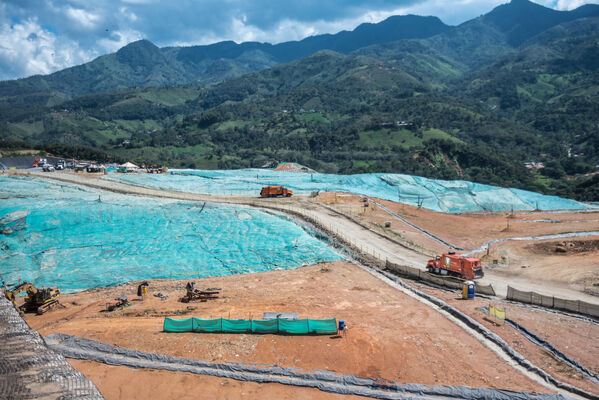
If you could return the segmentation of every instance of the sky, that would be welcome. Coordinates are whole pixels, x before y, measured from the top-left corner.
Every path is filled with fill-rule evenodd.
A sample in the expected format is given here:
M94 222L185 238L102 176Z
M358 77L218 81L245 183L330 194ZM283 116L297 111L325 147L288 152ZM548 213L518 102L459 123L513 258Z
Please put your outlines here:
M37 74L45 74L90 61L101 55L114 52L128 43L145 38L160 47L200 45L226 40L238 42L251 41L278 43L324 33L335 33L342 30L351 30L363 22L377 23L392 15L412 14L438 17L448 25L457 25L487 12L508 0L224 0L1 0L0 5L0 80L14 79ZM559 10L570 10L587 3L599 3L599 0L534 0L539 4Z

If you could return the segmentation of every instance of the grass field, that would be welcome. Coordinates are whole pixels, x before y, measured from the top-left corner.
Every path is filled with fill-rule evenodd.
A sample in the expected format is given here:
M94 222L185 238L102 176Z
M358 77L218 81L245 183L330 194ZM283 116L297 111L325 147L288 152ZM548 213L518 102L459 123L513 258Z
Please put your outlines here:
M443 139L461 142L460 140L442 130L436 129L430 129L426 130L421 133L411 131L406 129L384 128L380 129L360 132L359 145L366 148L383 146L386 147L399 146L405 148L419 145L426 140L435 139Z

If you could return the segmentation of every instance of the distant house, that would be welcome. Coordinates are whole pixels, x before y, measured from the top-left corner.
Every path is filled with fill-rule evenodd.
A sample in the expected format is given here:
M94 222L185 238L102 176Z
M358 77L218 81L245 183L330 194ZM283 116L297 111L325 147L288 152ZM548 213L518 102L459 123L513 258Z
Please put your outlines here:
M75 172L81 172L85 171L87 167L90 164L84 163L78 163L74 165L74 168Z
M96 164L88 164L85 168L86 172L91 173L100 173L105 171L105 166Z
M536 170L544 168L545 166L543 162L525 162L524 165L527 168Z

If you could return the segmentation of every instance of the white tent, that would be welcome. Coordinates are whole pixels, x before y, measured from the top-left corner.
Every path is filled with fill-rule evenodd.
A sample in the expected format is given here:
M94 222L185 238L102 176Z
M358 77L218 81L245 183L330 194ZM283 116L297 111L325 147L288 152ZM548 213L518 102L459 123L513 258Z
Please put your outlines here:
M138 169L139 167L134 164L130 162L127 162L119 166L121 167L129 169Z

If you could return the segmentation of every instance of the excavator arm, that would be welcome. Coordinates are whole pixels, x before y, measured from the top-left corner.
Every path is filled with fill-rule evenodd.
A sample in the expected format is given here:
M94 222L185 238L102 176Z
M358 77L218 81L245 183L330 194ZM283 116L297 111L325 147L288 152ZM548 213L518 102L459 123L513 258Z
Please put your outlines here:
M37 290L33 284L27 282L23 282L16 287L12 290L4 289L4 294L6 298L10 301L16 306L16 296L21 293L26 291L30 297L34 296L37 292Z

